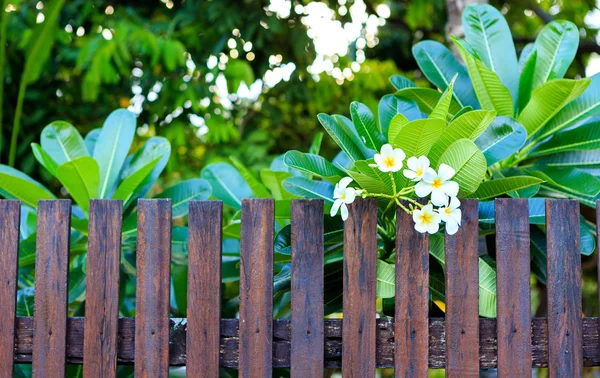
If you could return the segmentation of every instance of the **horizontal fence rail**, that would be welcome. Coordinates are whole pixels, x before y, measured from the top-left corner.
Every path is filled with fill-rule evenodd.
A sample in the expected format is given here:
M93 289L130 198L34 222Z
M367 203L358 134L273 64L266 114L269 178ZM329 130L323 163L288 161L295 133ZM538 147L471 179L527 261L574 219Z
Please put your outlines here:
M249 199L242 202L239 319L220 319L222 204L217 201L191 201L189 214L188 319L170 319L171 201L163 200L139 200L136 263L136 318L118 318L122 202L93 199L90 208L86 305L86 317L67 317L67 293L71 204L68 200L39 201L38 214L34 317L16 317L16 298L19 239L20 202L0 200L0 326L0 376L11 376L15 363L31 363L34 377L63 377L67 363L83 364L84 377L116 377L117 364L134 364L136 377L167 377L169 366L188 365L187 377L216 377L220 367L238 368L241 377L269 377L274 367L291 368L291 377L323 377L322 368L341 368L345 377L374 376L376 368L395 368L396 377L422 377L429 368L445 368L448 377L478 377L480 368L499 368L499 376L531 377L531 367L549 367L550 376L581 377L583 366L600 366L600 338L597 318L582 318L579 236L579 203L571 200L546 200L548 318L531 318L528 199L499 199L495 200L497 271L497 319L479 318L478 202L474 199L462 200L462 225L455 235L445 235L445 318L429 318L429 237L414 230L411 216L397 210L395 318L376 318L377 256L377 200L358 200L350 206L350 215L344 226L343 297L343 319L324 319L324 203L319 200L293 200L292 205L291 320L273 319L273 268L274 200L268 199Z

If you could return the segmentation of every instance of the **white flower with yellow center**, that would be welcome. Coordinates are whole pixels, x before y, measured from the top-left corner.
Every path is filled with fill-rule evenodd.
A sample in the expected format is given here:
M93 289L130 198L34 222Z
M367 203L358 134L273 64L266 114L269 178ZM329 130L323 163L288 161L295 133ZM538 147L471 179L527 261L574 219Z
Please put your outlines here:
M333 197L335 198L330 214L332 217L336 215L339 210L344 221L348 218L348 211L347 204L351 204L355 199L357 194L361 194L362 190L357 190L347 186L352 182L352 178L348 177L344 177L335 185Z
M415 157L410 157L407 161L407 165L409 169L405 169L403 172L404 176L413 181L420 181L423 177L426 172L431 172L435 174L435 171L430 167L430 163L429 159L425 156L420 156L419 158Z
M370 164L371 167L377 167L380 171L385 172L396 172L400 170L403 165L402 163L406 156L403 150L399 148L394 149L390 144L386 144L381 147L381 152L374 155L375 164Z
M455 197L451 197L448 206L440 207L438 210L439 215L446 225L446 232L450 235L454 235L457 231L461 223L461 217L462 215L460 207L460 201Z
M421 181L415 185L415 192L418 197L425 197L431 193L431 202L436 206L445 206L448 202L448 197L456 197L460 188L457 183L449 180L455 175L455 170L446 164L441 164L437 174L433 169L424 173Z
M413 220L415 223L414 227L417 232L423 233L427 232L430 234L434 234L439 230L439 226L441 219L439 214L433 210L433 206L434 205L430 204L425 206L421 209L414 210L413 215Z

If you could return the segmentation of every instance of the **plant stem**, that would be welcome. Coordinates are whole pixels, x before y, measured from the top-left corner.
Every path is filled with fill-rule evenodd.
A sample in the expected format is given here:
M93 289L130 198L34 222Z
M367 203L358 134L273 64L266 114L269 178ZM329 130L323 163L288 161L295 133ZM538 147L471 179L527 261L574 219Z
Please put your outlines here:
M396 197L397 193L397 191L395 181L392 172L389 172L389 176L391 180L393 189L394 197Z
M25 94L27 86L25 75L25 70L21 80L17 100L17 106L15 112L13 126L12 130L10 147L9 156L9 166L13 167L15 162L17 149L17 144L18 136L20 128L20 122L21 118L24 99Z
M4 83L4 70L6 58L6 51L7 17L8 13L5 10L7 4L7 0L3 0L1 4L0 13L0 159L3 139L2 136L3 115Z

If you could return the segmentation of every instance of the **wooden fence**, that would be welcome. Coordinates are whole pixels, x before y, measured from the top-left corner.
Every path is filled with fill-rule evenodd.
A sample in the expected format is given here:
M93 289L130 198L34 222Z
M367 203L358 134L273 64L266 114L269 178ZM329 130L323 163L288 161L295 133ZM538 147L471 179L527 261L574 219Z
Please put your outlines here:
M397 214L396 295L395 319L376 317L377 200L358 200L350 206L350 215L344 229L343 319L324 319L323 286L323 202L316 200L300 200L292 202L292 275L291 320L272 320L274 200L267 199L244 200L242 206L239 319L220 319L221 234L222 204L214 200L189 203L189 256L188 319L169 318L171 225L171 201L165 200L139 200L135 318L118 318L118 305L122 207L119 201L93 200L90 209L88 266L85 318L67 318L67 285L71 202L67 200L40 201L37 216L37 236L35 317L15 317L19 236L20 202L0 200L0 377L11 377L14 363L33 363L33 377L64 377L66 363L83 364L84 377L115 377L117 364L134 364L136 377L167 377L169 365L187 365L187 377L218 377L220 367L239 368L240 377L270 377L273 367L290 367L292 377L323 377L323 368L342 368L344 377L374 377L376 367L394 367L396 377L425 377L429 368L445 368L447 377L478 377L480 368L498 368L499 377L528 377L532 367L549 367L551 377L581 377L583 366L600 366L600 347L597 318L582 318L579 234L579 204L575 201L546 201L548 318L531 318L529 225L527 199L496 199L497 265L497 320L478 317L478 200L462 200L463 224L455 236L445 236L446 318L428 318L429 278L428 237L414 231L411 217L400 210Z

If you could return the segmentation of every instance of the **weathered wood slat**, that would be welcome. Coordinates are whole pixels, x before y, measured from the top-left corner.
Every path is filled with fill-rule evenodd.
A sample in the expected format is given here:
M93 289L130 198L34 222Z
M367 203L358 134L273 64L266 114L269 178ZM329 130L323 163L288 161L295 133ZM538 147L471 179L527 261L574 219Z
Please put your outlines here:
M478 201L474 199L466 199L461 202L462 214L462 221L457 233L452 236L445 234L445 242L446 284L445 288L446 306L446 357L446 377L451 378L466 378L479 376L479 347L478 310L479 297L478 276Z
M521 377L526 378L531 376L531 310L530 287L530 241L527 199L495 199L496 238L497 280L497 316L500 320L497 325L498 331L498 374L500 378Z
M348 378L371 377L375 375L376 333L376 274L377 252L377 199L358 199L349 206L349 217L344 223L344 252L343 275L343 337L346 341L343 349L342 366L343 375Z
M582 290L580 243L580 213L578 200L546 200L547 259L547 287L548 309L549 353L549 377L581 377L583 372L582 327Z
M426 377L428 366L428 344L429 278L429 236L418 232L414 228L414 222L411 215L398 207L396 214L397 231L396 236L396 254L395 337L395 377ZM408 202L403 204L408 207Z
M36 378L49 377L65 377L65 365L68 283L71 200L45 200L38 202L37 217L35 292L35 331L34 335L32 377Z
M240 326L240 342L239 375L244 378L268 377L272 375L272 339L273 253L274 219L274 201L270 199L245 199L242 203L241 237L240 252L240 304L239 308Z
M323 377L324 357L324 235L323 200L292 200L292 228L291 232L292 248L291 308L291 377L303 378L308 377Z
M377 347L375 360L377 368L394 368L394 321L389 318L377 319L376 336ZM237 368L238 364L238 355L239 334L238 319L221 319L220 362L221 367ZM479 356L481 368L497 368L497 356L496 319L479 318L480 342ZM341 368L342 347L343 343L342 333L342 319L326 319L324 324L325 346L325 368ZM290 367L290 349L291 329L290 320L273 320L273 367ZM439 369L445 367L445 322L443 318L429 318L429 368ZM583 318L583 358L584 366L600 366L600 338L598 327L599 318ZM31 363L33 344L33 317L18 317L16 326L15 363ZM546 318L532 318L532 367L548 367L548 331ZM186 365L186 330L185 319L171 319L170 334L169 363L173 366ZM118 364L133 364L134 358L135 318L119 318ZM69 318L68 323L66 356L69 363L82 364L83 350L84 318Z
M0 377L12 377L13 373L15 325L16 319L16 302L18 263L19 241L20 211L20 201L12 200L2 200L0 203L0 303L2 304L0 312Z
M171 242L171 219L172 207L170 199L149 200L142 199L138 200L138 228L136 262L136 322L138 326L135 329L135 377L167 377L169 362L169 332L170 286Z
M187 330L187 366L186 373L187 377L209 378L219 376L220 311L221 307L221 297L222 201L191 201L189 205L189 220L188 233L189 237L188 260L188 311Z
M88 254L86 285L86 305L85 309L86 319L83 375L90 378L111 377L116 377L117 365L117 333L119 294L120 262L121 241L122 201L110 200L91 200L89 213Z

